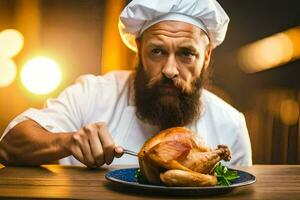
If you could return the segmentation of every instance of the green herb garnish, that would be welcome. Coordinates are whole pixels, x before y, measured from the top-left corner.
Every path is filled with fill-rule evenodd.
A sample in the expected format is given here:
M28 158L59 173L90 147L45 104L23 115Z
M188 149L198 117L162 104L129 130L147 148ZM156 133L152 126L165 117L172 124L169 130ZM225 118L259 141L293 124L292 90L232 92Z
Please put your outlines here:
M145 184L148 183L147 179L144 177L140 170L141 169L137 169L135 173L135 177L137 182L141 184Z
M218 182L218 185L225 186L231 185L233 181L239 178L240 177L237 172L238 171L230 170L219 162L215 167L214 170L214 174L217 178Z

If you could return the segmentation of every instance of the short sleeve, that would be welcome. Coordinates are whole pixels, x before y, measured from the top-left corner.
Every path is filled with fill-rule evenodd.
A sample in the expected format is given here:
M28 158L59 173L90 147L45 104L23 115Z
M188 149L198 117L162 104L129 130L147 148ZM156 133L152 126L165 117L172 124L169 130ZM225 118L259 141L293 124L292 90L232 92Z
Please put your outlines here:
M252 164L252 155L251 144L245 119L244 115L241 112L240 115L239 125L236 131L237 131L235 135L236 136L234 141L233 142L231 149L234 154L234 155L230 163L232 164L230 165L247 166L251 166Z
M72 85L67 88L56 98L47 100L44 109L39 109L31 108L27 110L15 118L8 126L4 132L1 139L5 136L7 132L19 123L27 119L34 120L47 130L51 132L62 132L75 131L80 129L83 123L84 116L86 113L88 108L92 103L90 102L93 89L93 84L89 83L89 76L93 75L86 75L77 79L76 83Z

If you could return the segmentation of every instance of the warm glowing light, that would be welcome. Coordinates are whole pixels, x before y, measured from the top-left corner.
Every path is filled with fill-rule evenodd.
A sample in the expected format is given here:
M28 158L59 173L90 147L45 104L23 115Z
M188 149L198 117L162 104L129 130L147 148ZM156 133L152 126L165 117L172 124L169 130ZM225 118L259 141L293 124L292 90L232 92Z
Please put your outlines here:
M26 63L23 67L21 73L21 79L26 88L33 93L38 94L46 94L51 92L55 89L57 88L61 81L61 72L59 66L52 60L46 57L36 57Z
M0 56L0 87L5 87L9 85L15 80L17 69L16 70L16 65L14 61L8 58L1 58Z
M298 102L292 99L287 99L283 101L282 102L280 106L280 117L282 122L287 125L293 125L297 123L299 118L299 106Z
M2 31L0 34L0 57L11 58L18 54L23 47L24 43L24 38L22 34L18 31L13 29L9 29Z
M300 47L299 49L300 41L300 27L296 27L298 28L291 29L281 33L276 34L245 46L245 47L241 48L238 54L238 61L241 67L244 71L248 73L252 73L264 70L278 66L299 58L300 58Z

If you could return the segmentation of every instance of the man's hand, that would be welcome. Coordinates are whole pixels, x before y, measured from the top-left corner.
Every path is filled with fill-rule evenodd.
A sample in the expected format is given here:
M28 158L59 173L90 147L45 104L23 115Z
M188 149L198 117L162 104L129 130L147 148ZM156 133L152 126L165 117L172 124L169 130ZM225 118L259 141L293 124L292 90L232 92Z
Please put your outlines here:
M98 123L86 125L77 132L70 135L70 139L67 143L67 150L78 160L87 166L92 168L101 166L104 164L111 164L115 156L116 157L120 157L123 153L123 149L115 144L107 127L105 123L99 122Z
M120 157L123 153L123 149L115 144L109 132L105 123L98 123L85 126L77 132L71 132L53 133L48 131L42 127L36 122L32 120L27 120L18 124L10 130L0 143L0 163L8 166L11 165L27 165L34 166L51 163L52 162L66 157L72 155L81 162L89 167L97 167L102 165L105 163L110 165L114 157Z

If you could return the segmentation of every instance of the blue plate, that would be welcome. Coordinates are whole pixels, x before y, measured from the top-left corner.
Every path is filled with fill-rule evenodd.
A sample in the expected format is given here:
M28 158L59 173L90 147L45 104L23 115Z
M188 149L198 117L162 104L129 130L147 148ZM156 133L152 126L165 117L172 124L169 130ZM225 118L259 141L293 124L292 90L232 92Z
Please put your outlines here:
M223 194L231 191L235 188L252 184L256 182L255 176L247 172L240 170L236 170L240 178L234 181L231 185L227 186L221 186L199 187L172 187L157 185L146 184L142 184L138 183L135 177L135 174L138 168L125 168L123 169L114 170L109 172L105 175L106 179L114 183L134 189L139 189L153 191L158 193L172 195L214 195Z

